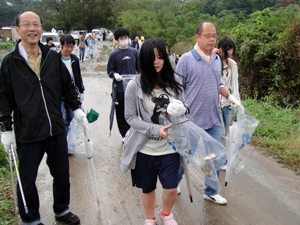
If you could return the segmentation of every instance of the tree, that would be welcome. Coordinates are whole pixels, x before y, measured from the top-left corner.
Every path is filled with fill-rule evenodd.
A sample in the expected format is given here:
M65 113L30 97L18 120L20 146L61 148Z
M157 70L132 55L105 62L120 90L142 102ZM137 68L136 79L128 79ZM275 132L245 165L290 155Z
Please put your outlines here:
M185 27L190 27L197 19L198 11L190 11L191 5L194 6L199 5L199 1L180 2L176 0L135 0L127 3L125 10L118 13L117 25L121 25L127 28L130 32L132 38L138 35L142 35L146 37L154 37L162 39L168 47L169 53L172 46L179 41L179 37L186 38L191 36L190 31L194 32L195 26L187 32ZM116 8L111 11L115 12ZM123 2L126 0L118 0ZM147 9L145 9L145 5L147 5Z
M67 34L71 29L71 27L75 24L78 19L78 14L79 10L80 0L43 0L38 9L37 10L38 14L41 16L44 21L51 21L53 25L52 27L62 27L66 30Z
M291 5L286 8L275 11L268 9L251 14L249 19L240 24L233 29L230 34L234 40L237 48L240 61L239 70L241 79L240 84L240 90L244 97L247 97L260 99L273 97L277 104L288 106L300 106L299 98L300 94L300 74L299 55L300 49L299 45L300 41L300 7L296 5Z
M15 19L18 14L22 12L22 2L15 1L11 1L9 5L5 0L0 0L0 6L1 4L0 11L0 25L1 27L15 25Z

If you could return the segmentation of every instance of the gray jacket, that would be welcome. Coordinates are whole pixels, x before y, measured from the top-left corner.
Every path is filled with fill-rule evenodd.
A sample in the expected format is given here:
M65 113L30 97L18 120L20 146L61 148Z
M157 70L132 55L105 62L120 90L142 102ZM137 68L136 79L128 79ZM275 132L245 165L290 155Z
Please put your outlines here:
M150 116L145 106L140 81L140 74L132 81L130 81L126 89L125 96L125 118L127 122L131 127L126 134L124 146L126 151L123 154L121 164L121 170L124 174L128 169L135 169L137 152L145 145L150 135L157 137L159 134L159 130L162 125L152 123ZM175 96L175 98L181 101L186 105L183 92L180 94ZM175 74L177 82L180 82L179 78ZM137 108L139 108L139 112L138 114Z

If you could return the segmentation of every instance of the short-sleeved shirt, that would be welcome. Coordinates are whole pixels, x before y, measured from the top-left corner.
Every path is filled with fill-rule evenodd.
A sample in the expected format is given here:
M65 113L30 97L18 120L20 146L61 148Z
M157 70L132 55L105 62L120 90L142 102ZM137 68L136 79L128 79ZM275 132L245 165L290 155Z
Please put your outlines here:
M186 85L185 94L185 98L188 105L190 109L190 114L186 116L189 118L195 118L193 121L194 123L203 129L209 129L215 125L221 126L219 114L219 87L224 84L221 82L222 66L220 57L216 54L213 55L209 63L202 59L195 49L182 55L177 65L176 71L180 76L181 81L183 85Z

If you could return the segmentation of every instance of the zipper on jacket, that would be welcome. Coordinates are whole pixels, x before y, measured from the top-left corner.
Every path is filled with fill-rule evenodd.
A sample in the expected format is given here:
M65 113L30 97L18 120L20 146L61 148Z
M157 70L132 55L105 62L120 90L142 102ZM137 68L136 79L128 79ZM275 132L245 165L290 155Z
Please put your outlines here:
M47 107L46 101L44 95L43 88L42 86L40 77L37 75L29 65L27 61L22 57L21 58L13 56L16 58L24 61L28 66L34 73L37 77L38 79L41 92L44 104L44 105L46 112L50 128L49 131L49 132L52 137L52 125L51 121ZM44 64L47 58L48 58L49 52L48 52L43 64L41 65L40 70L41 71Z

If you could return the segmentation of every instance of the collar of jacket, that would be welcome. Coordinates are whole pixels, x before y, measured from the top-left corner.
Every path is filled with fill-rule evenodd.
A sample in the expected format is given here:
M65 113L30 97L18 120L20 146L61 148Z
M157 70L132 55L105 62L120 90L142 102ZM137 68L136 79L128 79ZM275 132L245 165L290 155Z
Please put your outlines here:
M201 60L202 58L194 48L193 50L191 50L192 53L194 57L197 61ZM216 54L215 54L212 56L216 59L218 59L218 55ZM212 61L213 60L209 61L212 62Z
M38 45L41 50L42 54L41 57L42 55L41 60L41 66L44 61L50 50L50 48L45 47L39 40ZM24 58L20 55L19 48L18 46L21 41L22 40L19 40L16 45L15 49L13 53L13 56L16 57L20 58L21 56L22 60Z

